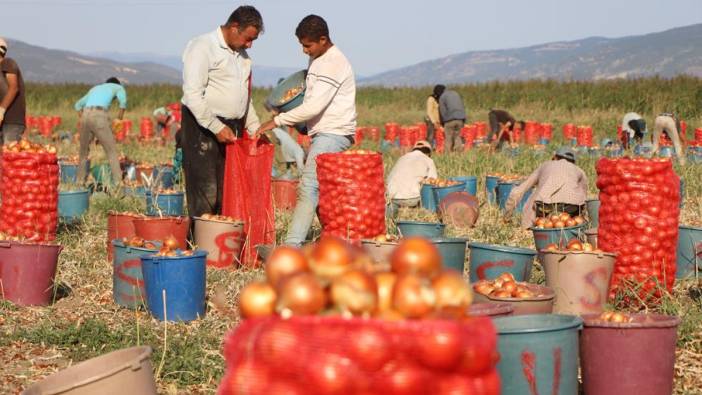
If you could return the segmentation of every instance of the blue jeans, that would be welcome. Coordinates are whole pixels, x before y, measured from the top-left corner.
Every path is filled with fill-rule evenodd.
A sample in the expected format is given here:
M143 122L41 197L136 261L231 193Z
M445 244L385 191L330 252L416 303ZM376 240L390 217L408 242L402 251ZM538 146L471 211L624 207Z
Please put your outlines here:
M341 152L347 149L351 146L352 142L345 136L323 133L319 133L313 137L308 156L302 174L299 185L296 205L291 223L286 237L285 244L299 246L305 241L315 215L319 199L319 186L317 178L317 171L316 156L320 154L327 153Z

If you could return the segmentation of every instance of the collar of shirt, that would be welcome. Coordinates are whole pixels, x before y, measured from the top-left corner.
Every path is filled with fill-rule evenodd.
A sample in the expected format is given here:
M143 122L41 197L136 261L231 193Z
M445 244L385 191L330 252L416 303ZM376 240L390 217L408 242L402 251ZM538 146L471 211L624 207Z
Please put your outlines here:
M213 33L215 37L217 43L220 47L220 48L224 49L228 52L235 55L235 56L239 56L241 55L239 51L232 50L226 42L223 35L222 28L223 27L218 27Z

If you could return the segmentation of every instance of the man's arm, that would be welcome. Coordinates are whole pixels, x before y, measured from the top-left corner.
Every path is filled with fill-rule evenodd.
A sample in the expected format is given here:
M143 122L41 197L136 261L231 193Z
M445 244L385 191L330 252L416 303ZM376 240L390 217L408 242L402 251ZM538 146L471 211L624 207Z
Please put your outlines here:
M124 115L127 105L127 96L126 91L124 87L120 86L117 91L116 94L117 100L118 98L119 106L120 110L118 114L118 119L121 120L123 119Z
M245 126L247 130L247 133L251 136L255 135L257 131L261 125L253 104L253 102L250 98L249 102L247 114L245 122Z
M517 204L522 198L525 192L533 187L537 184L541 169L540 165L535 171L531 173L529 177L521 184L513 189L510 194L506 203L505 210L505 215L511 215L512 211L513 211Z
M0 124L2 124L6 110L10 105L16 97L19 91L19 85L18 78L17 74L13 73L7 73L6 78L8 86L8 90L6 94L0 102Z
M216 134L223 130L226 126L214 115L207 105L204 98L204 93L207 85L209 68L209 59L207 51L203 44L195 40L189 43L184 52L183 57L183 90L185 102L187 106L193 114L198 124Z
M75 103L74 108L76 111L81 112L85 106L86 103L89 95L89 92L87 93Z

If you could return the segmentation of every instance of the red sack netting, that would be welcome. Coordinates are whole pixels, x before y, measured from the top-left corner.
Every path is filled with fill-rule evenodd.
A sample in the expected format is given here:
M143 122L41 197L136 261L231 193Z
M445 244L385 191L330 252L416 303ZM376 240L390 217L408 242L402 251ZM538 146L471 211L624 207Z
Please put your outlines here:
M152 119L149 117L142 117L140 121L140 140L145 141L150 141L154 136L154 127Z
M591 147L593 144L593 131L591 126L578 126L576 134L577 145L584 147Z
M464 141L464 151L469 151L472 147L475 141L476 127L471 125L467 125L469 126L464 126L461 130L461 136Z
M226 371L218 390L219 395L249 394L282 395L371 394L453 394L496 395L500 393L500 379L495 367L498 359L496 332L490 319L483 317L472 318L464 321L429 320L413 321L387 321L370 319L309 316L285 320L275 317L246 320L226 336L224 344Z
M3 149L0 165L2 169L2 181L0 185L0 194L2 198L2 203L0 207L0 231L10 236L24 238L30 241L55 241L58 221L58 198L59 168L56 154L45 152L36 153L24 152L12 152L6 145Z
M385 140L390 142L394 142L400 132L400 127L398 124L394 123L386 123L385 126L385 130L386 132L384 138Z
M357 240L374 237L380 234L385 234L385 193L382 156L378 153L356 153L352 151L347 151L343 153L326 153L317 156L317 172L319 184L319 215L323 228L323 235L331 235L352 240Z
M541 133L540 137L547 140L551 140L553 136L553 129L552 124L548 123L541 124L542 128L541 129Z
M576 137L576 128L574 124L570 123L563 125L563 136L567 141Z
M250 140L245 133L244 139L239 139L234 143L227 145L225 166L223 202L222 215L243 219L244 225L245 241L241 261L245 267L253 267L257 266L257 255L255 247L261 244L272 244L275 239L275 232L274 215L271 191L271 172L274 155L274 148L272 144L266 143L261 140Z
M445 133L443 128L440 128L435 131L435 138L436 142L435 146L437 154L438 153L442 153L444 152L445 144Z
M617 253L615 268L610 287L610 297L614 297L619 289L630 287L644 299L661 297L661 286L671 291L675 280L680 188L679 178L674 172L671 161L666 159L609 159L603 158L598 161L596 168L598 176L597 185L600 191L598 246L605 251Z
M525 126L524 133L524 139L526 144L530 145L534 145L538 144L540 136L539 126L537 122L531 121L527 121Z

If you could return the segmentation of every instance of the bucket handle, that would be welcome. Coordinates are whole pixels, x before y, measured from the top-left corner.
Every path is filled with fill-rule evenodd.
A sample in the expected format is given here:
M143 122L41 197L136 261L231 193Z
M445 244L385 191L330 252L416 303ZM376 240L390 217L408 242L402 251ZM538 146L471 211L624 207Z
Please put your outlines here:
M0 247L3 248L9 248L11 247L11 243L9 241L5 240L0 240Z

